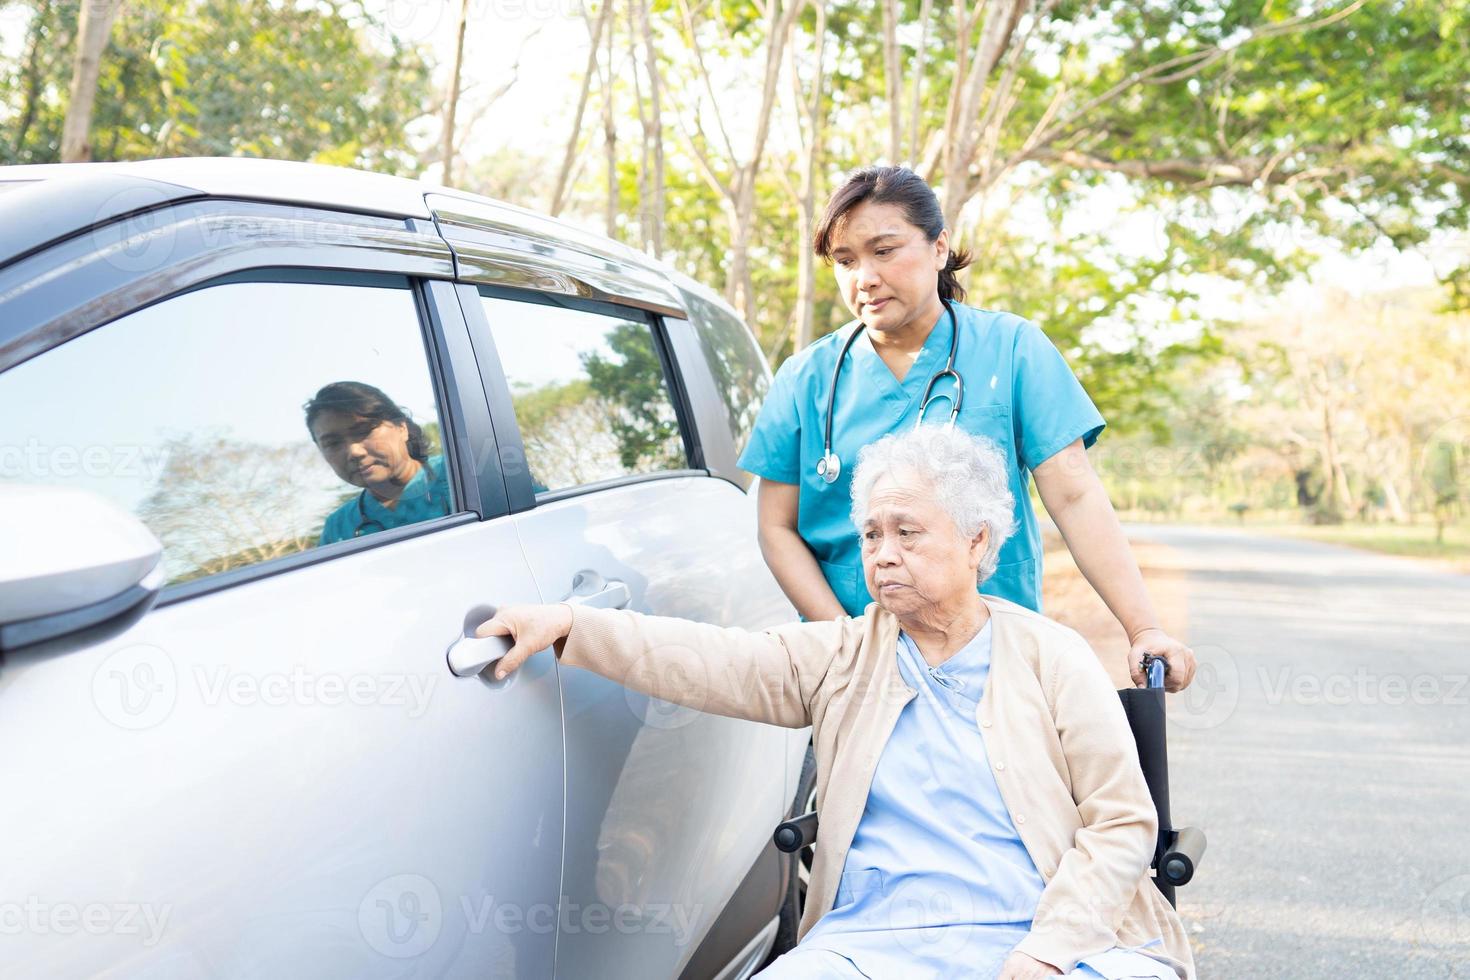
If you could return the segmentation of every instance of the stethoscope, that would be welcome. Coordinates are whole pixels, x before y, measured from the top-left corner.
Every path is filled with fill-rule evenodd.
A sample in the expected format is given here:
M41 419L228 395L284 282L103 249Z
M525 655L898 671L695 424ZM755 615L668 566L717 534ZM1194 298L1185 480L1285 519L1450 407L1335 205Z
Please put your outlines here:
M366 489L359 491L357 502L358 521L353 537L360 537L369 533L375 533L387 530L386 526L376 519L368 517L365 507ZM426 478L426 497L428 505L433 506L433 490L434 476L431 468L428 463L424 461L423 466Z
M954 367L959 329L955 312L949 300L941 300L951 321L952 333L948 359L943 369L933 375L926 386L920 406L917 424L922 425L925 414L932 401L942 398L948 400L952 406L948 423L953 426L961 409L963 398L963 380ZM842 467L841 460L833 450L832 439L836 392L842 364L851 346L865 328L860 321L842 347L833 370L825 417L823 454L816 464L816 474L829 485L838 480ZM933 395L935 385L946 377L952 378L954 386L953 394L943 393Z

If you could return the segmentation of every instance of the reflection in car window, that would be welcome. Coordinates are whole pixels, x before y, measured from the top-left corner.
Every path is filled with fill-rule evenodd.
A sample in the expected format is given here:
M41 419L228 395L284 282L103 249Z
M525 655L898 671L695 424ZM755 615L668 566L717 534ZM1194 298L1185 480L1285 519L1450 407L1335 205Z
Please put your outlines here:
M264 282L231 282L193 291L135 312L0 374L0 416L7 420L0 441L0 480L68 486L101 494L137 515L162 540L168 581L185 581L269 560L315 546L439 516L454 510L442 453L439 417L413 293L404 286ZM314 427L305 417L317 405Z
M689 466L676 414L650 324L636 319L621 319L588 312L482 296L494 340L510 389L533 483L538 491L563 489L629 475L684 469Z
M727 414L736 456L743 452L769 387L770 373L762 353L752 333L737 316L725 308L691 292L686 292L704 355L713 375Z

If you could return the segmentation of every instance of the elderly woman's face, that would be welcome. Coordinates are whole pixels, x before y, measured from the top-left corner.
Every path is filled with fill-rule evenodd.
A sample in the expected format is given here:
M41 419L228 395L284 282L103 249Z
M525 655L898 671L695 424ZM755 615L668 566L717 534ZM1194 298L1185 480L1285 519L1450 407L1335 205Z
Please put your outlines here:
M407 470L412 468L413 462L408 450L408 429L404 423L375 420L352 414L329 410L321 413L312 426L312 434L322 454L339 478L354 486L371 487L394 483Z
M900 617L965 602L976 593L977 572L984 555L987 531L971 539L964 538L946 511L937 503L929 486L912 473L897 470L881 477L870 493L866 517L860 529L866 584L879 605Z

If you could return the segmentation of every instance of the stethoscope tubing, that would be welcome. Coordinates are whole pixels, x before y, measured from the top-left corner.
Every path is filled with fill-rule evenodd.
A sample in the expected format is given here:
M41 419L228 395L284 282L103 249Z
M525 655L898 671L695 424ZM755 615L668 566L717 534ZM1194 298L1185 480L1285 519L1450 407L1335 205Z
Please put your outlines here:
M841 460L832 449L832 437L835 414L836 392L842 366L852 345L866 327L860 320L856 327L844 342L834 366L828 394L824 424L823 454L816 464L816 473L828 484L834 483L841 472ZM947 377L953 380L955 393L936 396L949 400L951 404L949 424L955 424L963 403L963 379L955 369L959 329L956 315L950 300L940 299L951 321L952 333L947 362L942 370L930 377L920 404L918 423L922 423L933 396L934 387L942 379Z
M365 534L381 532L388 529L379 521L368 517L365 507L365 496L367 491L364 489L359 491L357 502L358 520L354 533L354 537L360 537ZM423 464L426 480L426 497L428 505L433 506L433 491L434 473L426 460ZM369 530L369 525L376 525L376 531Z

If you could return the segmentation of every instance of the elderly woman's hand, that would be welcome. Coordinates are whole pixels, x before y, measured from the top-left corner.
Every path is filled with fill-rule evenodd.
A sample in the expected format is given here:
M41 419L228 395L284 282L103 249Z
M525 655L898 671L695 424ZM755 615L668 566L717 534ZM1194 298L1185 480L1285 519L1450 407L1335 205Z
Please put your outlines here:
M534 653L547 647L566 637L572 626L572 612L570 606L559 604L513 606L499 610L493 618L481 624L476 631L477 637L510 636L514 642L512 649L495 664L494 674L497 679L504 679Z
M1047 963L1038 960L1022 952L1014 951L1007 957L996 980L1033 980L1061 975L1061 971Z
M1165 689L1170 692L1178 692L1188 686L1194 676L1197 664L1192 650L1160 629L1152 628L1139 631L1134 638L1128 657L1130 674L1134 684L1139 687L1146 687L1147 679L1142 665L1145 654L1150 654L1164 658L1168 666L1165 678Z

